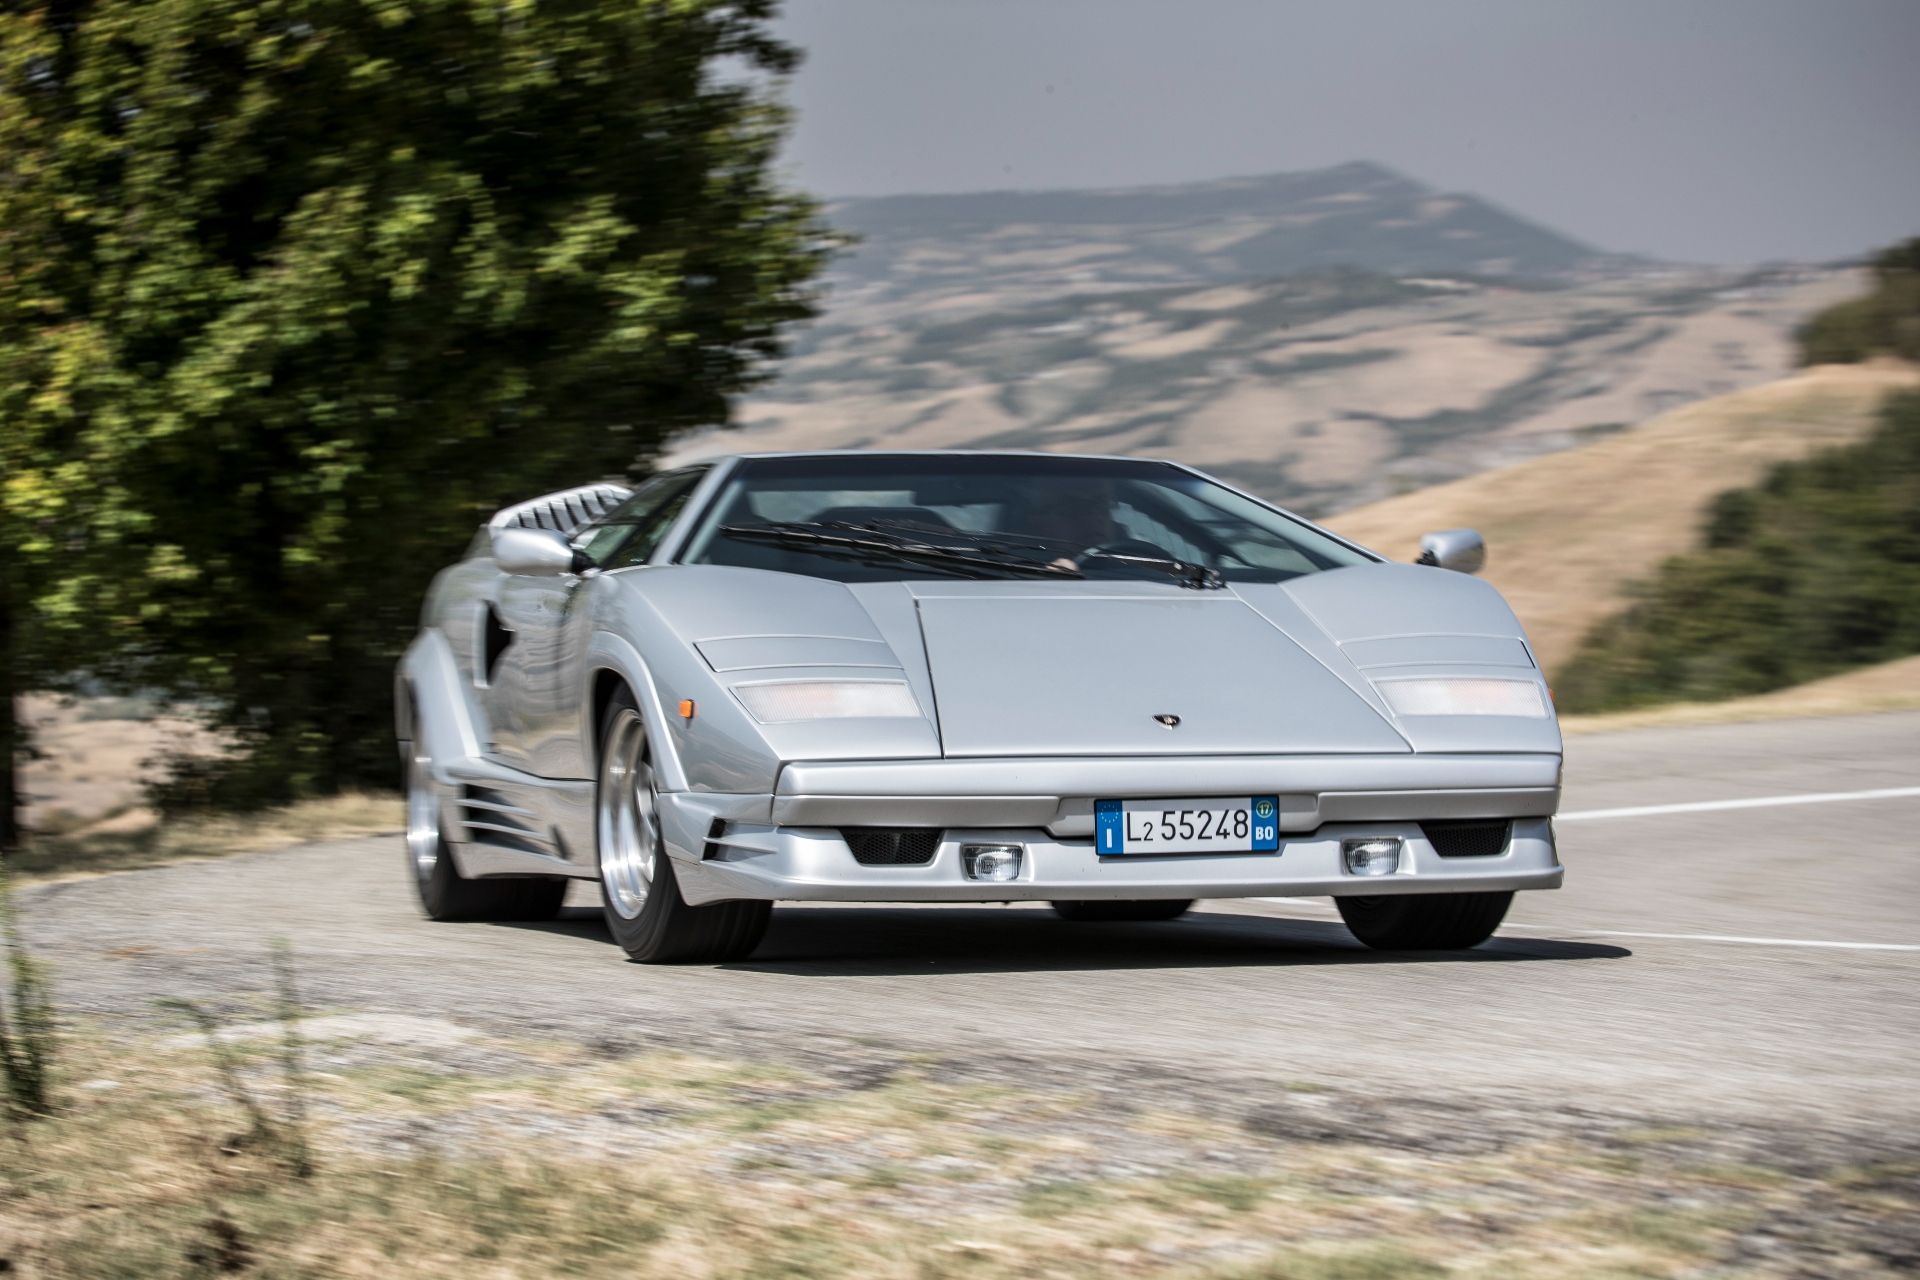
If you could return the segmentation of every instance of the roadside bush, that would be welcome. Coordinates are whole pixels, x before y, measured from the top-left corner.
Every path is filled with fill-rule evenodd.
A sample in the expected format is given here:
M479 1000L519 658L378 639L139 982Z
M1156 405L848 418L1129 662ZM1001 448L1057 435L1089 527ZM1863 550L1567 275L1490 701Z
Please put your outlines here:
M1626 612L1596 628L1555 682L1556 701L1564 712L1594 712L1674 700L1713 700L1756 694L1920 651L1920 393L1891 397L1870 439L1776 467L1761 484L1720 494L1710 509L1699 550L1666 561L1654 578L1631 589L1636 600Z
M1834 305L1812 317L1799 331L1803 364L1858 363L1880 353L1920 362L1920 237L1914 237L1879 253L1872 262L1877 285L1870 295Z
M50 1080L55 1044L53 1007L41 965L28 954L20 936L10 880L0 868L0 934L4 935L8 996L0 1006L0 1074L4 1074L5 1106L16 1120L48 1115L53 1109Z

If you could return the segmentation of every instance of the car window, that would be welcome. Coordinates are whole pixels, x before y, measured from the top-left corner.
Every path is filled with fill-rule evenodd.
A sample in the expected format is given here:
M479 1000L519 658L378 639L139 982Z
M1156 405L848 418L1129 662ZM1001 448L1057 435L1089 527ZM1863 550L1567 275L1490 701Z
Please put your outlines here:
M1169 560L1232 581L1273 582L1340 566L1368 563L1372 557L1301 521L1182 468L1159 462L1022 455L873 454L743 459L697 523L682 560L760 568L849 581L1033 576L1167 577Z
M676 519L709 468L703 466L667 472L649 479L626 501L588 528L575 542L594 563L607 570L646 563Z

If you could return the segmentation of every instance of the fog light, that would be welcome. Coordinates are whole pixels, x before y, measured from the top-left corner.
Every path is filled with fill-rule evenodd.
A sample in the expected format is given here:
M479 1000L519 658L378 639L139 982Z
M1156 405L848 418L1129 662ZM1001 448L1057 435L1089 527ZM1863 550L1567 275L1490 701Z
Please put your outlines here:
M1342 853L1345 869L1352 875L1372 877L1391 874L1398 869L1402 844L1402 840L1396 836L1342 840Z
M970 879L978 881L1003 882L1015 880L1020 872L1023 848L1016 844L969 844L962 846L961 851L965 875Z

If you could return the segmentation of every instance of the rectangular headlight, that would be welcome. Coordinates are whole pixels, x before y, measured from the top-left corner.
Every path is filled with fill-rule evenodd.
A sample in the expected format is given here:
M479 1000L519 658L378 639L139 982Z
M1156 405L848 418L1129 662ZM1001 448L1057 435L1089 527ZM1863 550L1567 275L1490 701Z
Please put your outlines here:
M1452 715L1491 715L1545 718L1548 713L1539 685L1535 681L1493 678L1406 678L1376 681L1377 686L1393 711L1401 716Z
M921 718L921 712L907 684L903 682L873 681L797 681L734 686L733 691L759 723L774 723L835 718Z

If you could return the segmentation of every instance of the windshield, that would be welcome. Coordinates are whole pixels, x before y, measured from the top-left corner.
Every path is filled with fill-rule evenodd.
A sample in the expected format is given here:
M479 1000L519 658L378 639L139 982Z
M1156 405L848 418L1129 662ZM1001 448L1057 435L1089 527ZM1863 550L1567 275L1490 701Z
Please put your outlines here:
M1314 528L1192 473L1161 462L1018 455L865 455L749 459L740 463L692 533L682 562L758 568L851 582L938 578L1147 578L1200 587L1225 582L1275 582L1322 570L1371 562L1370 558Z

